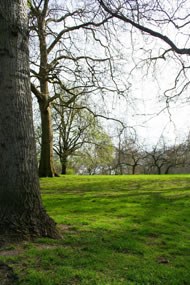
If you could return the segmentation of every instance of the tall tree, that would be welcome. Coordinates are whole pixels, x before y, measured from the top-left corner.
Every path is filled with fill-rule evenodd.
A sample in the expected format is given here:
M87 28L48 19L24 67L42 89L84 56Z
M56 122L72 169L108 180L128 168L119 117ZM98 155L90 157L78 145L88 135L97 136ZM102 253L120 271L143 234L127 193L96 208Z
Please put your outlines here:
M113 64L112 60L115 56L116 52L112 55L110 42L109 31L107 25L112 16L104 17L99 13L99 8L96 2L81 1L31 0L30 18L31 44L31 63L32 91L38 100L40 108L42 124L42 145L39 172L40 176L55 176L55 170L53 164L53 139L51 117L51 104L59 95L57 86L61 86L65 94L70 94L70 99L67 105L75 98L75 91L80 90L82 94L92 94L96 97L96 101L100 101L100 93L104 96L110 92L118 94L121 90L124 91L124 85L122 85L121 78L116 79L115 74L118 74L117 66Z
M27 0L0 0L0 236L9 239L29 239L35 237L51 237L55 238L59 236L54 222L47 214L42 204L39 188L39 183L36 158L34 134L33 127L31 95L29 73L28 34Z
M184 170L188 163L188 151L187 147L186 142L180 143L176 143L172 145L167 145L166 140L163 135L158 141L157 144L153 145L151 150L146 150L146 159L145 161L147 165L146 169L149 170L149 173L165 174L169 174L170 171L179 171L181 172L183 168Z
M96 124L99 126L97 119L95 119L93 114L89 113L83 106L88 104L86 96L76 96L75 100L68 106L64 104L65 96L64 92L52 105L53 109L53 128L55 132L54 147L55 152L58 156L60 160L62 168L61 174L66 174L67 168L68 158L73 155L85 144L90 144L94 139L94 127ZM90 110L90 106L88 109Z
M131 171L130 173L134 175L139 167L140 167L145 155L143 152L142 147L138 141L137 137L134 138L136 139L130 138L126 139L123 143L123 164L129 167L130 167Z
M96 122L93 129L91 134L92 138L91 142L88 144L84 144L81 149L77 154L78 156L76 157L77 163L81 165L80 166L79 173L81 174L88 173L89 175L100 174L110 174L111 170L111 164L112 164L114 148L112 142L111 137L106 133L104 129L101 125Z

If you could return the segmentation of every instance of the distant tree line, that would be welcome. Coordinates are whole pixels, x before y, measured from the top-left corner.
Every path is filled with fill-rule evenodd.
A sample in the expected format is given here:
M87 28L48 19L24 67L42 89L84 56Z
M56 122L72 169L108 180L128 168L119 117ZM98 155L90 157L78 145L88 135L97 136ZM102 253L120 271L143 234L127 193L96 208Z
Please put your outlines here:
M134 141L134 140L130 138L123 141L120 147L112 145L112 149L109 153L109 160L101 161L102 156L99 157L99 163L97 167L97 162L93 157L94 153L91 154L91 159L92 163L90 167L94 169L94 174L113 175L146 174L165 174L190 173L190 143L189 138L182 143L178 143L171 145L167 145L165 141L156 143L158 144L146 147ZM81 163L78 159L77 163L73 163L71 162L70 166L74 168L76 174L93 174L88 171L87 162L83 161Z
M109 135L107 130L103 127L101 121L96 118L86 110L79 107L83 106L82 97L77 98L68 108L61 104L61 96L55 105L53 105L52 112L54 136L54 156L56 171L60 174L82 174L93 175L97 174L108 175L151 174L163 174L186 173L190 173L190 139L188 136L183 142L170 144L163 135L156 144L150 145L146 145L139 141L137 135L133 136L132 135L124 136L120 133L117 137L118 141ZM37 145L40 152L40 141L41 133L38 126L36 130Z
M147 147L137 142L132 139L125 139L121 145L120 148L116 147L115 150L115 157L113 163L113 172L116 174L163 174L186 173L190 173L190 157L189 153L190 149L190 145L189 138L181 143L175 143L171 145L166 143L166 140L162 137L157 144Z

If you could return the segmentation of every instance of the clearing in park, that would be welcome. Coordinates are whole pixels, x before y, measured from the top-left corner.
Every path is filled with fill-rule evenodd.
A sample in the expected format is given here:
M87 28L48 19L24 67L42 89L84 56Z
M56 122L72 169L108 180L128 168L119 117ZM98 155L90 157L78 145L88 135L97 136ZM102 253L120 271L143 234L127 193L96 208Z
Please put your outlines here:
M78 284L116 285L125 284L162 284L175 285L190 284L190 199L190 175L168 175L158 176L154 175L124 176L67 176L56 178L41 178L41 190L44 204L49 215L56 221L63 236L63 240L39 239L34 242L25 242L18 245L14 244L0 251L0 261L5 263L12 267L18 279L18 284L40 284L45 285Z

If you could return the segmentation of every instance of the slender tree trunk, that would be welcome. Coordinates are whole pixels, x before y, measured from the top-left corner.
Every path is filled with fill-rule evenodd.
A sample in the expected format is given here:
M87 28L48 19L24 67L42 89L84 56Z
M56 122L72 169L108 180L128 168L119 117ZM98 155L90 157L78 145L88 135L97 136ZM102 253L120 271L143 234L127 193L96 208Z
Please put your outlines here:
M165 171L165 174L169 174L169 171L172 166L168 166Z
M44 17L38 17L38 29L40 32L39 36L40 44L40 70L39 74L40 82L40 88L42 99L38 99L40 109L41 117L42 133L41 152L39 168L39 177L50 177L57 176L54 165L53 154L53 135L51 115L51 111L48 100L50 96L49 97L48 79L47 81L48 73L48 57L47 53L46 34L46 25Z
M32 113L32 107L30 86L29 73L28 39L27 0L0 0L0 234L1 238L14 239L29 239L35 237L51 237L55 238L59 237L54 221L49 217L43 207L40 195L34 136Z
M158 175L161 175L161 167L157 167L158 171Z
M57 176L54 166L53 153L53 135L52 126L51 115L51 111L49 106L47 107L44 99L43 101L39 101L41 117L42 131L41 151L39 169L39 176L42 177L50 177Z
M67 157L65 156L64 155L61 159L62 170L62 174L65 175L67 171Z

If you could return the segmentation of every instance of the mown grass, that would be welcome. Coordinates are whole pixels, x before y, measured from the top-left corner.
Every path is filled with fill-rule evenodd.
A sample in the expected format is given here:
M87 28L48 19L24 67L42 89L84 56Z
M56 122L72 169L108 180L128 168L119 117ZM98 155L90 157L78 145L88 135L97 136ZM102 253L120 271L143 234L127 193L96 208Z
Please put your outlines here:
M129 284L168 284L175 285L190 284L190 175L144 176L62 176L58 178L47 178L41 179L41 190L45 207L50 215L55 219L63 235L63 240L40 239L32 243L24 243L20 245L10 246L0 260L9 263L19 275L19 284L41 285L82 284L112 285Z

